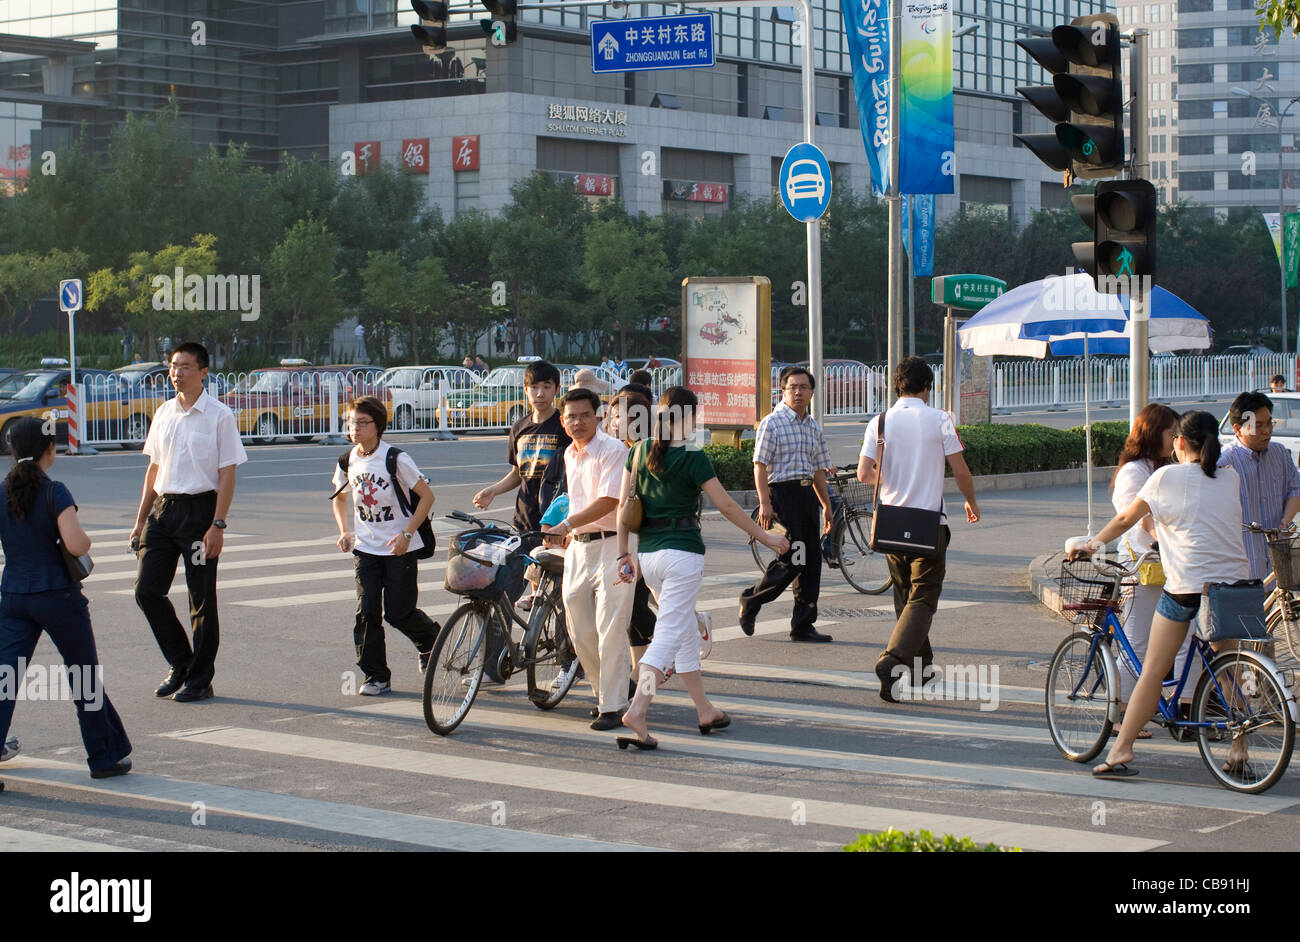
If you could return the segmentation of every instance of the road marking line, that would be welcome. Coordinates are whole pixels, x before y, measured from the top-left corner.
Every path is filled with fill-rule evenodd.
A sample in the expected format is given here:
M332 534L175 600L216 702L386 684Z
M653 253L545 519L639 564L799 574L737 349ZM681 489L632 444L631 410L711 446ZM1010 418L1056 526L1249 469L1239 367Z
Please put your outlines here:
M34 832L0 826L0 853L15 852L61 853L78 852L131 852L130 849L111 844L58 835Z
M968 835L975 840L1040 850L1139 851L1166 845L1165 841L1056 827L817 800L680 784L669 781L627 778L434 753L234 727L166 732L168 738L236 749L360 766L372 771L382 769L450 779L587 797L614 804L629 802L785 821L791 820L795 801L803 804L804 821L859 831L882 831L889 827Z
M202 801L208 814L227 814L350 835L449 850L512 851L632 851L652 848L516 830L502 826L471 824L425 816L192 781L135 772L106 784L87 784L85 767L23 756L5 765L5 780L23 781L184 807L187 813L195 801ZM184 731L163 735L184 740L193 738Z
M967 783L1008 790L1027 790L1091 798L1128 799L1137 801L1263 815L1300 805L1300 795L1290 796L1237 794L1218 787L1160 783L1152 778L1136 789L1132 783L1093 779L1085 765L1073 764L1071 771L1056 771L974 762L966 763L747 741L730 734L708 737L650 730L662 744L694 757L747 762L765 762L795 767L840 770L893 777L916 778L944 783ZM587 743L610 740L563 715L555 716L537 711L493 709L473 708L465 723L516 732L529 731ZM405 700L350 708L349 712L395 717L423 723L422 703ZM1191 753L1184 749L1181 754L1191 759Z

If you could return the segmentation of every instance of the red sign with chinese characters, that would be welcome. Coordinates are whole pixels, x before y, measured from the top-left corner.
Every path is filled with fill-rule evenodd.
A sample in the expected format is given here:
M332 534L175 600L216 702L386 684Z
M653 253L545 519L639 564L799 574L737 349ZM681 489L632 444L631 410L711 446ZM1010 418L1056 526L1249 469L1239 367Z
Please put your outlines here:
M479 135L452 136L452 160L454 172L479 170Z
M406 139L402 140L401 161L404 169L409 172L428 175L429 169L429 138L422 139Z
M376 141L356 142L354 148L356 174L363 175L372 170L378 169L380 160L380 142Z
M574 179L574 190L586 196L612 196L614 192L615 180L613 176L597 174L575 174Z
M692 201L722 203L727 203L727 185L719 183L694 183L685 200Z
M696 393L699 403L697 420L706 425L749 427L754 426L758 412L758 360L752 359L690 357L686 378L688 387ZM704 331L706 339L710 325L706 325Z

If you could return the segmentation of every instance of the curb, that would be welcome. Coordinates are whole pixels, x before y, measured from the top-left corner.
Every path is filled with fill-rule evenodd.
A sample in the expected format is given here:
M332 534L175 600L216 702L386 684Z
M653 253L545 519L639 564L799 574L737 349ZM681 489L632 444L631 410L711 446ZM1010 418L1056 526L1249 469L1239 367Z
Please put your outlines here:
M1030 588L1039 601L1054 613L1059 614L1061 610L1061 601L1059 591L1059 569L1060 553L1049 553L1035 558L1029 565Z

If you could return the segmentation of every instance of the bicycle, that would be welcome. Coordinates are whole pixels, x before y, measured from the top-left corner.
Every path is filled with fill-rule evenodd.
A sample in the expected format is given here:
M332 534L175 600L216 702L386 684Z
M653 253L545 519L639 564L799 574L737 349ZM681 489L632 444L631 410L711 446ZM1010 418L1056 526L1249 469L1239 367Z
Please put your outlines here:
M850 586L861 594L880 595L890 587L891 580L885 555L872 550L869 542L872 514L873 486L858 482L855 465L847 465L834 470L826 477L833 508L833 524L829 539L830 554L824 554L825 563L832 569L839 569ZM755 539L750 539L751 554L763 572L778 555ZM756 507L751 513L751 519L759 523L759 511Z
M1191 650L1180 677L1164 681L1156 719L1180 742L1188 732L1195 736L1200 755L1214 778L1228 789L1248 793L1261 793L1280 780L1289 763L1294 742L1295 702L1271 657L1245 647L1215 653L1207 640L1194 633ZM1114 561L1094 560L1062 561L1060 590L1061 610L1079 629L1061 642L1050 661L1045 693L1048 730L1057 749L1070 761L1087 762L1100 753L1120 717L1119 668L1111 646L1117 643L1121 654L1140 676L1141 663L1128 640L1117 612L1123 587L1136 576L1139 566L1156 555L1148 550L1130 567ZM1195 657L1205 668L1194 692L1189 718L1181 718L1179 701ZM1093 567L1092 578L1083 573L1086 566Z
M504 644L495 667L504 681L520 669L526 670L529 700L541 710L551 710L563 700L577 678L580 666L568 634L561 593L564 559L562 553L541 549L542 533L520 532L455 511L447 517L472 524L475 528L455 535L448 550L447 589L468 599L454 611L434 642L425 676L423 706L426 723L433 732L446 736L456 729L473 705L485 671L488 633L493 630L504 636ZM520 617L512 602L522 584L524 569L531 562L539 567L541 576L527 620ZM516 645L509 630L512 623L524 629L523 639Z

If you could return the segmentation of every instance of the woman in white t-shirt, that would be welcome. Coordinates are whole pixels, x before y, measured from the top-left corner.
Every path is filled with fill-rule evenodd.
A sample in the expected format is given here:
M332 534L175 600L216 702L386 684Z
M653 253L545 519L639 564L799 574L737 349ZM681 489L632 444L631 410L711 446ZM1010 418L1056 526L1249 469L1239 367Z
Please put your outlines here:
M1152 622L1146 658L1118 736L1104 763L1092 769L1097 777L1126 777L1138 774L1125 764L1133 760L1133 744L1139 731L1155 711L1162 684L1199 608L1204 583L1247 580L1249 573L1241 546L1240 478L1231 468L1216 468L1220 453L1217 421L1209 413L1194 410L1181 418L1173 447L1180 463L1158 468L1142 486L1136 499L1081 550L1071 551L1071 557L1086 556L1133 527L1149 514L1154 522L1166 578Z
M1112 482L1112 503L1117 514L1127 509L1137 497L1141 488L1156 470L1171 463L1179 415L1165 404L1150 403L1140 411L1120 454L1117 469ZM1122 618L1126 636L1138 658L1138 663L1144 663L1152 619L1162 588L1157 585L1135 586ZM1149 514L1120 538L1116 553L1122 561L1132 564L1154 544L1154 524ZM1121 701L1127 703L1136 682L1136 673L1126 658L1116 651L1120 667ZM1185 642L1175 662L1175 676L1180 676L1189 648L1189 642ZM1151 739L1151 732L1144 728L1138 734L1139 739ZM1195 677L1193 673L1185 690L1190 695Z

